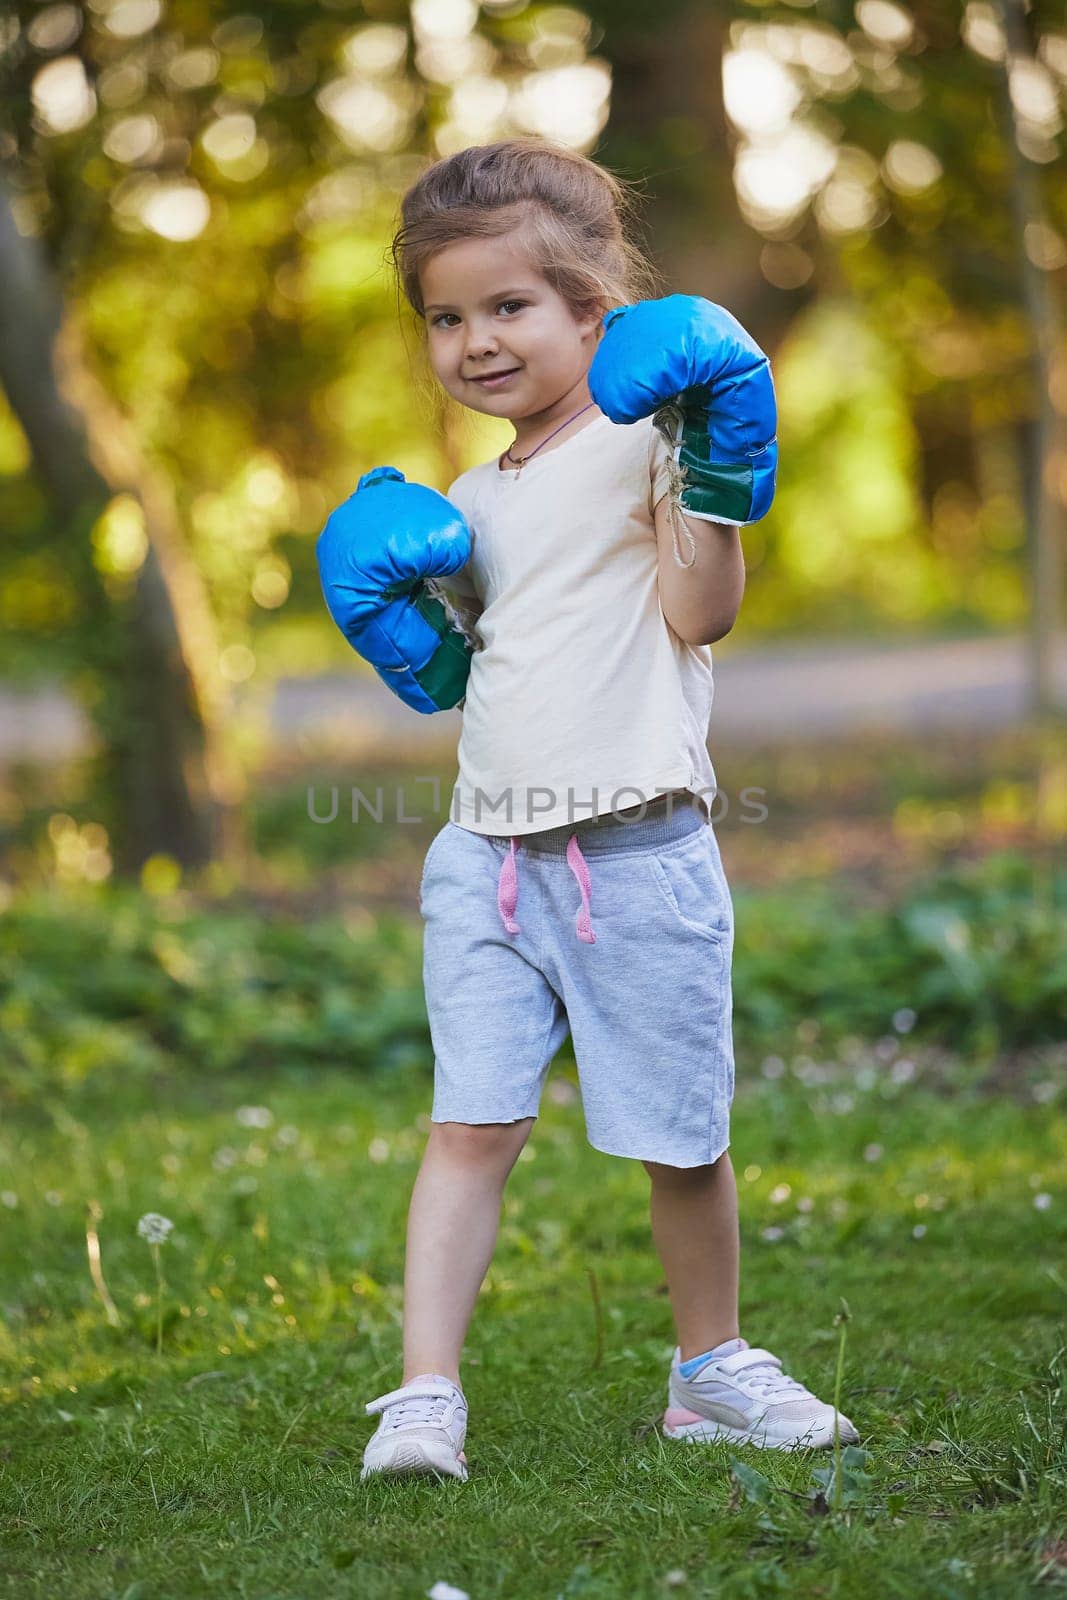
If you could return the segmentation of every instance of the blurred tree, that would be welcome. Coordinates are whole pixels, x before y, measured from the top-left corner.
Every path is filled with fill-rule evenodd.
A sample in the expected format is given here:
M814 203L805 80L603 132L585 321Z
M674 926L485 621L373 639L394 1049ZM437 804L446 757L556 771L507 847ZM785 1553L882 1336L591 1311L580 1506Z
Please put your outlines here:
M0 560L0 616L10 641L4 671L42 662L73 676L98 716L133 694L114 675L173 673L143 794L156 822L132 827L133 788L110 767L117 826L135 840L169 836L175 806L191 819L240 793L223 724L229 701L266 693L273 675L355 663L324 620L312 544L327 511L375 461L401 459L408 473L439 483L496 444L495 426L441 405L416 354L399 339L384 254L400 194L430 156L521 131L542 132L600 157L646 190L648 246L671 283L727 302L777 357L792 443L788 489L746 546L759 573L749 613L768 629L920 619L1013 620L1021 570L1017 440L1037 414L1030 331L1021 286L1012 143L997 120L1008 50L991 4L868 0L733 0L713 7L693 0L589 0L584 6L508 0L338 0L232 9L204 0L100 0L39 6L21 0L0 16L0 159L18 239L36 244L70 330L65 389L83 422L60 435L76 463L126 432L120 473L98 466L101 523L56 510L15 379L0 414L0 517L11 534ZM1027 225L1022 249L1048 290L1063 266L1067 186L1058 156L1067 34L1049 0L1032 0L1033 53L1011 77L1017 146L1031 166L1045 220ZM1067 490L1063 456L1046 462L1051 524ZM1059 347L1049 349L1053 408L1067 389ZM868 331L850 342L839 308L848 301ZM212 829L190 820L190 853ZM146 648L136 618L160 619Z
M54 516L63 529L69 580L81 595L81 641L85 691L101 736L102 791L112 802L107 818L114 862L120 874L135 871L153 854L168 853L186 867L208 862L235 823L236 773L220 742L207 737L219 727L217 714L204 715L209 695L217 706L211 611L177 530L169 484L142 460L134 432L83 362L73 318L61 316L59 300L37 241L20 235L14 225L6 187L0 177L0 378L25 434Z

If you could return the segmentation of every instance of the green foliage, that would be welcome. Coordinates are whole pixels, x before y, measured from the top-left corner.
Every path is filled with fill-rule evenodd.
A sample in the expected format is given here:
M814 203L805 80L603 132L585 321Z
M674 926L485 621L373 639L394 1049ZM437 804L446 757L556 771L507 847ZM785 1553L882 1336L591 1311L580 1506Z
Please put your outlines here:
M848 911L838 890L822 883L789 888L788 892L735 896L737 929L734 970L734 1016L740 1033L752 1040L790 1028L798 1016L816 1016L828 1038L852 1031L864 1036L886 1033L897 1011L914 1011L918 1036L964 1049L1005 1049L1063 1040L1067 1018L1067 871L1044 868L1022 856L1002 851L978 863L944 868L888 909Z
M276 1065L356 1071L427 1066L432 1058L420 971L421 932L417 922L389 911L361 920L326 917L306 922L218 905L194 905L183 894L159 902L119 886L80 893L26 892L0 916L0 1026L7 1040L1 1091L15 1102L96 1077L103 1084L177 1070L210 1075ZM799 1021L817 1016L823 1041L885 1036L898 1012L914 1012L914 1038L978 1051L1053 1044L1063 1038L1067 999L1067 873L1040 878L1034 864L1005 852L973 867L945 870L889 907L856 911L844 891L817 884L735 896L734 1018L739 1053L765 1051L794 1036Z
M53 895L35 895L11 907L0 920L0 1027L7 1039L2 1088L10 1098L31 1100L41 1089L71 1086L98 1074L105 1084L177 1069L212 1074L275 1065L386 1070L424 1056L427 1027L416 930L396 916L385 914L368 928L349 928L337 921L311 924L226 909L199 911L173 904L161 909L132 890L111 889L58 904Z

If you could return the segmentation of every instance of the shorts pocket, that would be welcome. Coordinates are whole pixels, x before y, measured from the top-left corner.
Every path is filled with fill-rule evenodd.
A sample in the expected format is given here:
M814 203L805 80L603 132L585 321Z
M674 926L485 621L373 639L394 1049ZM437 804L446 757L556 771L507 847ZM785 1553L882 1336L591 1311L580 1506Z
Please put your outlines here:
M728 887L719 866L715 848L702 830L695 848L650 855L647 859L653 881L659 893L678 920L689 929L714 942L727 942L733 933L733 909Z
M425 885L428 870L441 842L447 834L451 826L450 818L432 839L426 853L423 864L419 888L421 898Z

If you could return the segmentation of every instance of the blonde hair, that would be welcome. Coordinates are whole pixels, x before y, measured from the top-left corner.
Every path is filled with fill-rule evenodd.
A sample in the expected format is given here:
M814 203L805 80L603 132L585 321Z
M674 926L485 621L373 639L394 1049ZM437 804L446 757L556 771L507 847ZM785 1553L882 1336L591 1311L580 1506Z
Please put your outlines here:
M430 165L407 191L401 201L401 223L391 242L390 257L399 290L426 331L420 269L448 244L473 237L498 237L517 231L533 265L579 318L662 293L659 276L630 236L636 220L636 191L606 168L575 150L535 135L466 148Z

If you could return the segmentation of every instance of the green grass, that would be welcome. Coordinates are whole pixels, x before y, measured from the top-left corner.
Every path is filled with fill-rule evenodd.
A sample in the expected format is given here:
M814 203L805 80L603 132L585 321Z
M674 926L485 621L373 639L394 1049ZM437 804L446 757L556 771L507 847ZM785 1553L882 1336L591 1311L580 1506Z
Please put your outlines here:
M893 1074L890 1051L850 1050L844 1059L739 1062L731 1150L742 1206L742 1331L828 1400L833 1394L841 1298L850 1308L841 1405L859 1426L866 1455L836 1514L810 1493L832 1457L672 1444L657 1432L674 1332L647 1221L648 1181L639 1163L604 1156L587 1146L570 1061L555 1064L532 1138L506 1189L500 1241L475 1312L462 1371L470 1404L469 1483L359 1481L361 1450L376 1424L362 1404L399 1382L404 1224L431 1103L428 1072L295 1070L132 1083L108 1105L85 1089L14 1111L0 1135L3 1435L0 1439L0 1596L37 1597L417 1597L443 1580L478 1600L680 1595L1014 1597L1061 1592L1067 1580L1064 1313L1067 1302L1067 1123L1054 1085L1008 1097L941 1073ZM176 1225L160 1254L165 1279L163 1356L156 1357L155 1266L135 1224L153 1210ZM113 1326L88 1271L86 1224L99 1236L103 1276L120 1322Z

